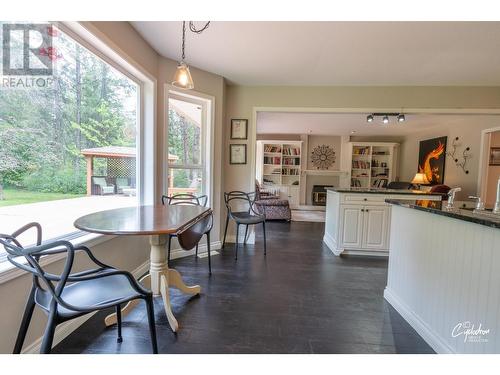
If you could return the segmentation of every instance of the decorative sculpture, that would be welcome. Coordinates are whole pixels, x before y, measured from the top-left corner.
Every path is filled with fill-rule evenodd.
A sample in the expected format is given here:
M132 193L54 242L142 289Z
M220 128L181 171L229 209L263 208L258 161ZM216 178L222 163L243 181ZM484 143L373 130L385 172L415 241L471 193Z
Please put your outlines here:
M335 163L336 156L334 151L327 145L319 145L313 149L311 155L311 159L313 166L317 168L322 170L327 169Z
M465 174L469 174L469 170L465 168L468 161L468 160L471 156L470 151L470 147L467 146L463 151L462 154L462 160L460 161L456 156L457 148L462 144L460 143L459 142L459 137L455 137L452 143L452 151L450 152L446 152L446 155L450 157L454 160L456 166L461 168L464 172Z

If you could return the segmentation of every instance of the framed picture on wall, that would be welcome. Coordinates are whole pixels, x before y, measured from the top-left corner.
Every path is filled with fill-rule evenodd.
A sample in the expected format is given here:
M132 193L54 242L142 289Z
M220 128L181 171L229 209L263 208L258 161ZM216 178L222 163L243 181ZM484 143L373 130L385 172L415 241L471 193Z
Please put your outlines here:
M418 173L424 173L431 185L443 184L444 179L446 155L447 136L432 139L424 140L420 142L418 165Z
M490 150L490 156L489 165L494 166L500 166L500 147L491 147Z
M247 162L247 148L246 144L231 144L230 147L230 164L246 164Z
M231 122L231 129L230 138L233 139L237 139L246 140L248 136L248 120L246 119L232 119Z

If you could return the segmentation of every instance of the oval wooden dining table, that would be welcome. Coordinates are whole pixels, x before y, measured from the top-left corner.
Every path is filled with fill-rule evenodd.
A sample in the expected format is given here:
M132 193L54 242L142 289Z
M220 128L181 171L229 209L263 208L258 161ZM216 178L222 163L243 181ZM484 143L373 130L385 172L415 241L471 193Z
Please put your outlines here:
M178 271L168 268L166 250L165 245L170 234L177 234L188 229L199 221L212 213L211 208L189 205L145 205L114 209L97 212L80 217L74 222L74 226L83 231L107 235L149 235L151 248L150 255L150 272L140 280L144 286L151 289L154 295L162 296L166 313L171 329L175 332L179 330L179 325L172 311L170 302L169 287L174 287L184 293L194 295L199 294L201 290L200 286L187 286L183 281ZM127 314L140 300L134 300L122 308L122 314ZM116 314L112 313L104 319L107 326L117 323Z

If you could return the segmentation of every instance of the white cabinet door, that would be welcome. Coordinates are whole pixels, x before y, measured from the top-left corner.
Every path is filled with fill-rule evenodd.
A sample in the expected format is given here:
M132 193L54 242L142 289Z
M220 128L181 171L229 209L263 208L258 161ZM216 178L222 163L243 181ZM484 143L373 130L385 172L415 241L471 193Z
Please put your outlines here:
M340 229L341 241L342 247L347 248L360 248L362 243L363 212L362 213L363 206L359 205L341 205L341 222Z
M388 247L388 242L389 222L390 208L386 206L363 206L363 231L362 248L373 250L386 250Z
M299 198L300 190L299 186L290 186L288 189L288 199L291 207L297 207L299 204Z
M283 200L288 200L289 192L289 187L284 185L280 185L279 188L279 198Z

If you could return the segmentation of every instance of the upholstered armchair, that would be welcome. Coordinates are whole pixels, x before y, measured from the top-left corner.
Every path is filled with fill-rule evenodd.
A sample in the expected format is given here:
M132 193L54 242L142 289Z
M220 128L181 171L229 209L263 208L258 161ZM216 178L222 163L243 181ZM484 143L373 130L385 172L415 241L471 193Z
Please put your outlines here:
M284 220L291 221L291 211L288 199L280 199L279 195L275 193L268 191L263 190L257 180L256 183L256 196L255 205L258 210L265 215L266 220Z

